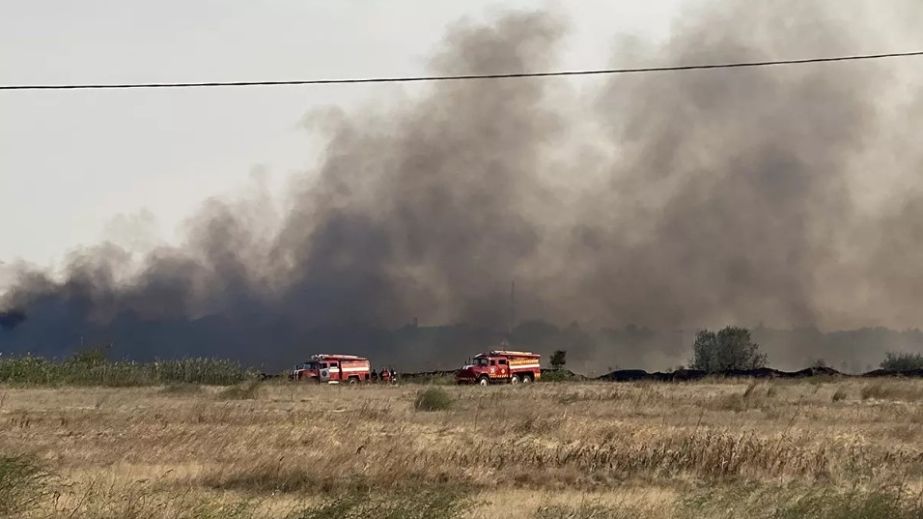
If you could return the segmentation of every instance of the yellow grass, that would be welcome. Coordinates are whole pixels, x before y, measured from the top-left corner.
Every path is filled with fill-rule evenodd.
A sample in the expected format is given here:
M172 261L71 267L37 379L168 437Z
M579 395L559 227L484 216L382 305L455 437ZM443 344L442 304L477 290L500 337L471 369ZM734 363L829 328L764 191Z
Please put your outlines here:
M714 381L678 384L640 383L533 384L527 387L447 387L453 405L442 411L422 412L414 408L420 386L376 386L342 387L268 383L244 395L219 388L72 388L40 389L0 388L0 455L32 454L51 475L47 497L23 517L294 517L345 495L393 495L413 501L415 491L449 492L465 517L618 517L623 511L626 517L728 517L725 505L708 504L732 497L737 506L765 507L766 495L798 496L808 492L896 492L913 500L923 489L923 381L888 381L884 390L869 390L870 381L815 382Z

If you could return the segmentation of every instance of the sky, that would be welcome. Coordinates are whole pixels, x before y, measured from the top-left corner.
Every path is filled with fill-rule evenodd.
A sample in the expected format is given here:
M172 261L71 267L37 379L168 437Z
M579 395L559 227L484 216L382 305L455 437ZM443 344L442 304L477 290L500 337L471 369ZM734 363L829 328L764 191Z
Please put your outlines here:
M268 336L281 352L324 326L359 322L377 325L476 323L506 326L508 283L516 281L516 318L650 326L676 331L729 324L853 329L865 326L918 327L923 209L922 155L916 142L922 110L920 57L884 60L689 72L485 82L340 85L167 90L0 91L0 325L14 351L39 345L66 347L91 330L98 341L125 341L138 351L207 346L248 352ZM790 0L760 3L747 0L653 0L642 2L585 0L264 2L223 1L0 3L0 84L45 84L278 80L495 72L517 67L565 70L807 58L920 50L923 9L918 0Z
M235 89L95 91L21 91L0 93L0 213L4 239L0 240L0 285L11 265L23 261L42 267L60 266L71 251L107 240L139 252L181 238L185 220L209 197L225 196L261 185L284 197L288 178L310 170L322 148L310 128L311 114L330 106L354 110L371 101L400 101L402 95L414 95L414 86L374 85L334 85ZM649 41L667 37L684 0L546 2L542 1L485 1L371 0L254 2L247 0L37 1L5 3L0 9L0 84L263 80L410 75L421 75L447 27L464 19L479 21L506 9L549 9L563 14L570 25L559 66L572 69L612 65L615 39L635 36ZM628 55L619 65L635 66Z

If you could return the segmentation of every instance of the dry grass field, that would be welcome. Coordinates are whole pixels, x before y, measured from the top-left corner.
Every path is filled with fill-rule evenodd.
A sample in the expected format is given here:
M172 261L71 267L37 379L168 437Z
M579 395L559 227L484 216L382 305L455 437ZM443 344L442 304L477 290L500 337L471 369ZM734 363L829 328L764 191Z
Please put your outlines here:
M186 386L135 388L0 388L0 516L47 518L161 518L488 517L560 519L566 518L779 517L858 518L923 517L923 380L827 380L791 381L718 380L692 383L549 383L515 387L395 386L334 387L282 383L246 384L229 388Z

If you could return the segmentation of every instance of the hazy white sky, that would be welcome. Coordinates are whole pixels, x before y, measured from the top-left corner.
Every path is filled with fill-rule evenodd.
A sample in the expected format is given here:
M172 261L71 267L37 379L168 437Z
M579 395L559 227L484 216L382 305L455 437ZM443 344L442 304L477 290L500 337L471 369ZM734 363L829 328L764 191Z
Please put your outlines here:
M277 192L291 174L308 170L317 157L317 143L299 123L306 112L329 105L351 107L405 86L362 85L358 86L283 87L241 89L0 92L0 221L3 227L0 262L27 261L45 265L60 263L69 250L110 238L129 246L143 246L152 239L175 240L182 223L206 197L231 193L246 187L254 170L264 172ZM561 65L571 68L611 65L614 38L620 34L664 38L682 0L610 1L496 1L365 0L253 2L249 0L69 1L32 0L0 5L0 84L278 79L420 74L448 25L462 18L485 19L500 9L552 9L564 14L571 25Z

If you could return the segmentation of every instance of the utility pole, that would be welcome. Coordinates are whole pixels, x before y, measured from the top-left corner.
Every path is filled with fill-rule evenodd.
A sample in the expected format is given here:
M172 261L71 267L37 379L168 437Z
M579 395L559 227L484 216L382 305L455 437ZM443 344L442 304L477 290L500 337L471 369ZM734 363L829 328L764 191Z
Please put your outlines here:
M515 280L511 284L510 294L509 309L508 339L512 340L512 334L515 323Z

